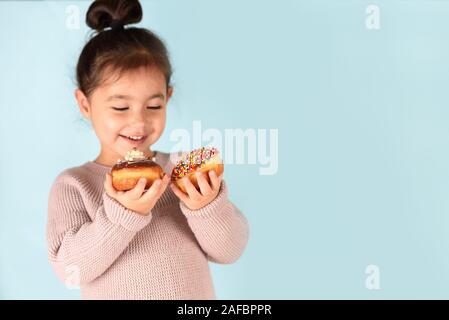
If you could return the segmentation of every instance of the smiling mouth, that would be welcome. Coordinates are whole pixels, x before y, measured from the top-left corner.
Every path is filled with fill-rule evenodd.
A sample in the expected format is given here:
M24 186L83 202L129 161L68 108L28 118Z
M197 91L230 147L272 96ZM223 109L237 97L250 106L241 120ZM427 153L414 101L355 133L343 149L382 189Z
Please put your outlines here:
M146 139L146 136L132 136L118 135L120 136L131 141L133 141L137 142L142 141Z

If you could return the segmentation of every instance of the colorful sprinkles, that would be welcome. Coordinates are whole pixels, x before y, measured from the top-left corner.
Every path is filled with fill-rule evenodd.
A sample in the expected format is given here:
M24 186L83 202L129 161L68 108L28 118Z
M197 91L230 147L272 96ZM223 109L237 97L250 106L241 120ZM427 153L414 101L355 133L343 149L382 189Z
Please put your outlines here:
M182 158L177 164L174 168L172 172L172 180L176 180L181 178L185 176L196 169L200 167L207 161L217 154L219 150L213 147L206 148L208 147L201 147L201 148L193 150Z

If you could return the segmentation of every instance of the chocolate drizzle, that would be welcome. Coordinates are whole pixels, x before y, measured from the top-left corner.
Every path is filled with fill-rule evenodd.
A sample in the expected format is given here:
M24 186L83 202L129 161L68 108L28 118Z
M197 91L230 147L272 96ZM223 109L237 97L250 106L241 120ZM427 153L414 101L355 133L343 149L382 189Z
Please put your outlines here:
M153 157L148 157L144 156L143 152L138 150L135 146L131 151L128 151L126 155L124 160L119 159L117 163L113 166L111 171L118 170L125 168L153 167L159 166L155 161L157 151L154 151Z
M124 161L117 163L112 167L112 170L119 170L125 168L131 168L148 167L152 167L159 166L157 163L148 158L142 160Z

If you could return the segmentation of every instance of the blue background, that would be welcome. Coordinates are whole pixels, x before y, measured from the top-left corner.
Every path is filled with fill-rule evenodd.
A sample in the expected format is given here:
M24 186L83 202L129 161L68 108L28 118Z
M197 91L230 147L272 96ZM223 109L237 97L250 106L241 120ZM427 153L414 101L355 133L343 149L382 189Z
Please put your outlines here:
M233 265L211 264L217 296L223 299L310 299L449 298L449 89L449 1L415 1L297 0L269 1L253 0L199 1L143 1L144 20L138 25L153 30L166 41L173 61L175 94L169 105L166 131L153 149L169 151L175 143L169 139L171 130L179 128L191 129L193 120L201 120L203 128L279 129L279 168L277 174L268 176L259 175L259 165L227 165L225 176L230 188L230 197L250 221L250 239L244 255ZM65 169L96 158L100 145L89 124L82 120L73 95L76 61L90 31L83 21L90 1L1 1L0 6L0 176L0 299L77 299L80 291L67 289L56 277L48 264L45 237L48 191L56 175ZM380 272L380 290L369 290L365 285L367 265L378 265ZM380 30L368 30L365 23L369 3L380 8ZM67 5L77 5L80 10L80 29L66 28Z

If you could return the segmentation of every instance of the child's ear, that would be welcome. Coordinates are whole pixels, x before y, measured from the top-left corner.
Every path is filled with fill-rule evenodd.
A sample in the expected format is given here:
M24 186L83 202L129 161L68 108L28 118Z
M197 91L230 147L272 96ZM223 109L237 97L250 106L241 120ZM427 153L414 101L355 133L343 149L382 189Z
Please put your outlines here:
M90 106L89 102L87 98L81 90L77 88L74 93L76 99L81 112L85 118L90 118Z
M173 87L171 86L169 86L167 92L167 104L168 102L171 97L173 93Z

